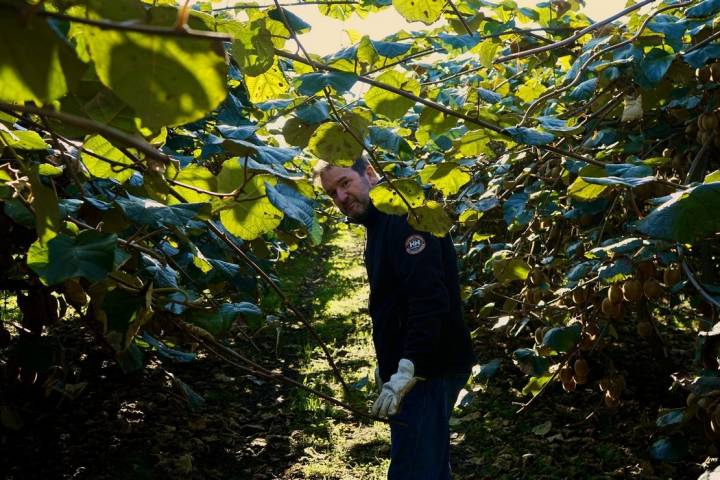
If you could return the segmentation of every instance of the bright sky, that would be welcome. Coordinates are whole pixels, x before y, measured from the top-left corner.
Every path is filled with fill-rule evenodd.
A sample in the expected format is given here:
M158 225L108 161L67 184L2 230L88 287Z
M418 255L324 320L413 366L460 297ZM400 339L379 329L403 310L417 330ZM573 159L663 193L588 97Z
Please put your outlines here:
M333 53L351 44L344 30L351 29L370 36L375 41L401 29L412 30L419 30L426 27L421 23L407 23L392 7L377 13L368 15L365 19L360 19L356 14L346 21L335 20L320 14L318 7L309 5L308 6L288 7L295 14L299 16L313 27L311 31L300 36L300 40L309 52L321 55ZM601 20L622 10L626 5L626 0L586 0L585 13L595 20ZM519 6L533 6L539 1L535 0L515 0Z

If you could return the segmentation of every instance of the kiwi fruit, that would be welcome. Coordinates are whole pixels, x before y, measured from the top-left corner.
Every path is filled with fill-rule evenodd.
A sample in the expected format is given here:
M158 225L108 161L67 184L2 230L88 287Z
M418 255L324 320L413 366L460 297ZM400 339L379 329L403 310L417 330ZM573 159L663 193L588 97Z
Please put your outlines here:
M708 67L700 67L702 68L697 68L695 73L696 75L697 80L702 83L706 83L710 81L712 73L711 74L711 69Z
M663 281L666 286L672 286L680 282L681 278L681 271L676 265L665 270L663 274Z
M659 297L662 293L662 288L659 282L654 278L648 278L643 284L643 292L647 299L654 299Z
M641 281L635 278L631 278L623 282L622 289L622 295L625 300L629 302L635 302L639 301L642 297L643 293L643 285Z
M608 298L614 305L623 301L623 291L621 287L616 284L612 284L608 290Z
M637 268L638 272L642 279L646 279L655 276L656 271L654 263L651 261L645 261L638 263ZM656 196L662 196L661 194Z
M636 328L638 335L645 338L650 337L653 333L653 328L651 323L647 321L642 321L637 323Z
M720 62L715 62L709 66L710 76L710 77L713 82L720 83Z

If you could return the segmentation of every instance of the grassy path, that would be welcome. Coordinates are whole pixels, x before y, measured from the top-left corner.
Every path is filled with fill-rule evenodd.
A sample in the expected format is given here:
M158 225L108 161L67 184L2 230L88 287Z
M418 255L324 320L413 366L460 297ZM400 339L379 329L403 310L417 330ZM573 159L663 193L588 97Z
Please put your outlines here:
M322 248L320 254L295 258L285 271L280 272L286 289L302 305L309 308L313 324L327 341L346 381L356 386L357 394L350 400L361 409L365 409L372 395L374 362L370 321L367 311L368 290L362 255L364 239L362 229L352 227L339 230ZM345 480L386 478L389 435L386 425L363 422L301 391L293 393L293 408L304 413L302 423L294 433L295 447L301 452L298 463L286 473L285 478L330 479ZM304 383L343 399L342 388L332 375L319 347L305 344L298 361L299 373L304 377Z

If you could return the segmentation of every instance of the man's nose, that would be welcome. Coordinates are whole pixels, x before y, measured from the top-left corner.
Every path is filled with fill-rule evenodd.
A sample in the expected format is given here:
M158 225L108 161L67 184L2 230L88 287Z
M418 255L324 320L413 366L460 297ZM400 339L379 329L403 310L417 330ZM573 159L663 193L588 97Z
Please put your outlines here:
M347 195L345 191L341 189L338 189L336 193L337 197L336 197L338 202L342 204L345 200L347 197Z

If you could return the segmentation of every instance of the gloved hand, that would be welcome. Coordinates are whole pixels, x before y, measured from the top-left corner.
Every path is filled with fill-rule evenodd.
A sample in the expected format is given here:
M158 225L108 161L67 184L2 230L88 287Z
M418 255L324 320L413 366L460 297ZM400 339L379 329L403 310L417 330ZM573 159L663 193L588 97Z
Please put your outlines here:
M398 371L392 375L389 381L383 385L379 396L373 405L371 411L373 415L385 418L398 412L400 404L403 398L410 390L420 378L414 376L414 363L406 358L399 361Z

